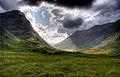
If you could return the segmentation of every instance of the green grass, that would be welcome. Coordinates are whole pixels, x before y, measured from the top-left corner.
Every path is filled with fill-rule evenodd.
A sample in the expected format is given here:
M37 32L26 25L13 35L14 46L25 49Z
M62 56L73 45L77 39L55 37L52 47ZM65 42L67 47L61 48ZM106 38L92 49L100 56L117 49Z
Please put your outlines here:
M112 57L107 55L103 55L83 54L78 52L74 53L70 53L64 52L60 53L60 52L52 54L46 54L31 52L17 52L5 51L1 51L0 54L0 77L120 77L120 57Z

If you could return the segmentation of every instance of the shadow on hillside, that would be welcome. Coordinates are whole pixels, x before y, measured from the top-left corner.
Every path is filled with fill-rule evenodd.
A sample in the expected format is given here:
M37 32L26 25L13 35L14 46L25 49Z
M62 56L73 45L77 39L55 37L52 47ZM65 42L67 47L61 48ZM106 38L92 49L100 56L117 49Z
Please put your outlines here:
M51 55L59 55L68 56L68 55L76 57L87 58L120 58L120 55L114 55L100 54L87 54L79 52L70 52L60 51L61 52L48 53Z

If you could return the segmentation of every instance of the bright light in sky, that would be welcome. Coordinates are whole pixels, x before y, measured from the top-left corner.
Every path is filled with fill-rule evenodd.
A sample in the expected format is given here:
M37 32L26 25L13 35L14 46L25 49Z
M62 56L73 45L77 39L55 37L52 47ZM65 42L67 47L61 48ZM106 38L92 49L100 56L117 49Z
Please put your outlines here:
M41 12L39 11L43 8L41 7L27 6L23 6L25 7L20 7L20 12L21 10L24 14L25 12L25 14L27 18L30 22L31 23L34 30L37 31L38 34L46 41L50 44L56 44L60 42L66 38L68 37L67 33L62 34L64 33L58 33L57 31L57 27L56 29L57 25L54 29L54 26L53 26L49 28L47 27L51 24L49 23L47 26L42 24L42 22L36 22L40 20L36 20L37 18L36 19L34 15L37 15L37 11L38 12ZM41 14L39 14L39 16L37 16L38 18L41 17L45 18L46 17L45 14L46 11L42 11ZM47 24L47 21L46 22Z

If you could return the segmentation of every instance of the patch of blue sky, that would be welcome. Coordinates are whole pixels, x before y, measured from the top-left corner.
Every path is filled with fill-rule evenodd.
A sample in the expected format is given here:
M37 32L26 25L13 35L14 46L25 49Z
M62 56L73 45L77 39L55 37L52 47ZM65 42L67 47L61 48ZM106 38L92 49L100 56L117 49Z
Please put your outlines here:
M41 23L43 25L47 26L49 28L56 28L57 26L52 23L51 22L50 20L51 16L48 11L46 7L44 7L40 8L35 14L31 14L35 17L37 23Z

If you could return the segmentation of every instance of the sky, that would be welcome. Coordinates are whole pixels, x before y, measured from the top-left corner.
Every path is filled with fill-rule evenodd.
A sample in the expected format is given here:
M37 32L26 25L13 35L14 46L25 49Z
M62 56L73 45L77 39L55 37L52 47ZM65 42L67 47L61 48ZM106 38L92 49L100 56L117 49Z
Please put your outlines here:
M79 0L71 0L68 2L67 2L68 0L50 0L46 1L42 0L0 0L0 13L2 13L13 10L19 10L25 14L27 19L31 22L32 26L42 38L50 44L52 45L60 43L62 41L78 30L85 30L90 28L96 25L100 25L108 23L118 21L116 20L120 19L120 1L118 0L80 0L80 2L77 1Z

